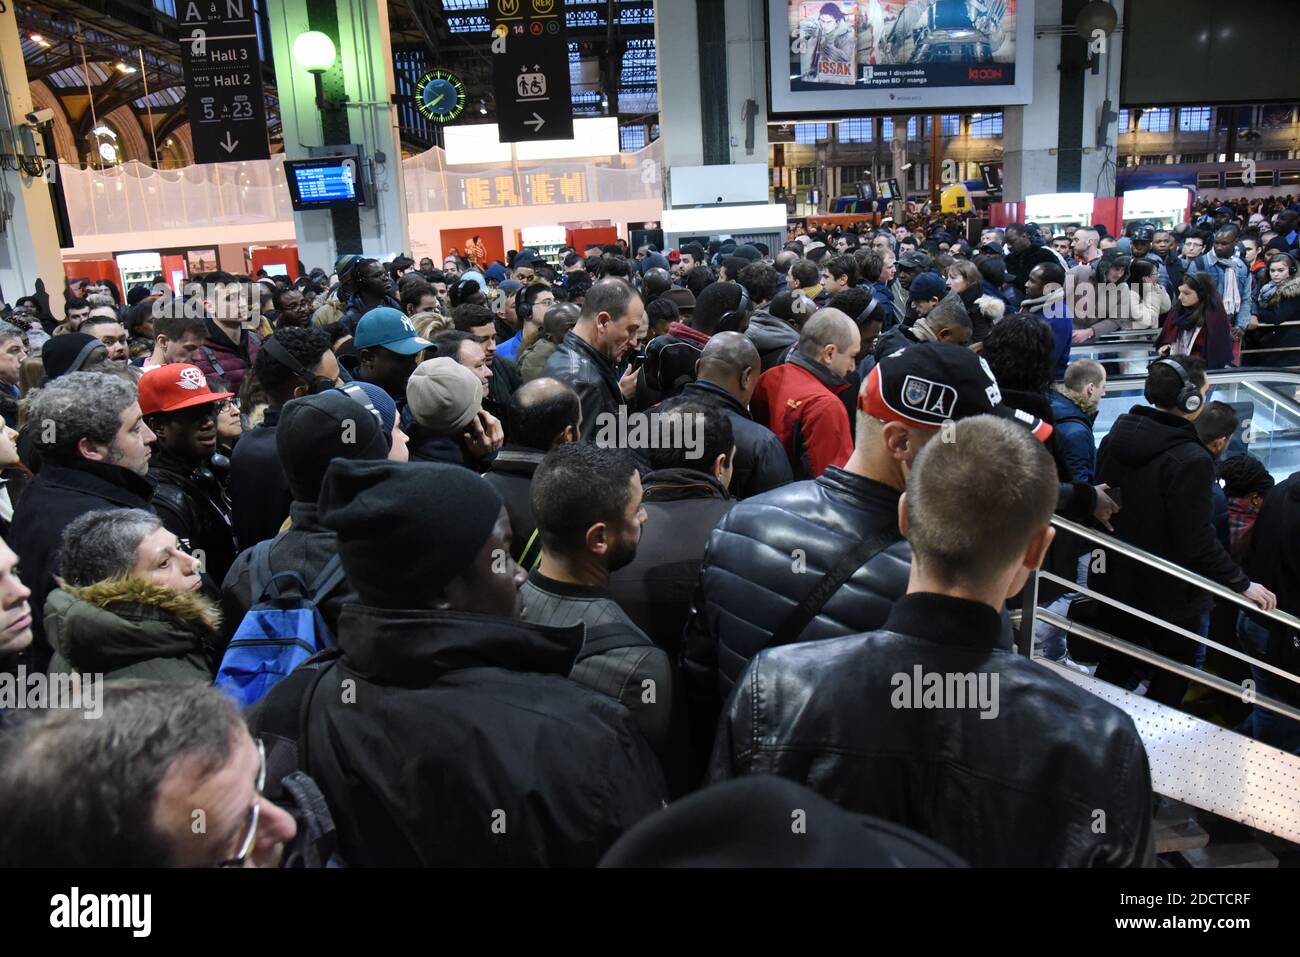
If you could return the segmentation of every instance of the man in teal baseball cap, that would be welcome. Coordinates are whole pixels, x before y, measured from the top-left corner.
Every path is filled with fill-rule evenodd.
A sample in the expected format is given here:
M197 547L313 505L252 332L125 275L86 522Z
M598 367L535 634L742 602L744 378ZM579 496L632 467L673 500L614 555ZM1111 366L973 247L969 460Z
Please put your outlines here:
M407 382L421 360L423 352L433 344L419 336L408 317L396 308L381 306L366 312L358 323L353 343L361 358L356 378L380 387L392 398L400 410L406 409L405 391Z

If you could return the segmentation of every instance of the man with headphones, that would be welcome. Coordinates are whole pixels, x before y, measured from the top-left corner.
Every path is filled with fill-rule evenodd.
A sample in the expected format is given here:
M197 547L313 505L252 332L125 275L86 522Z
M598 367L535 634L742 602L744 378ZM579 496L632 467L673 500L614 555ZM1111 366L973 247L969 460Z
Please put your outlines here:
M554 291L547 283L533 283L516 289L513 298L513 312L516 318L517 332L496 346L496 355L515 361L520 350L530 344L540 333L546 313L556 301Z
M1196 357L1178 356L1156 360L1149 368L1143 395L1151 405L1138 405L1119 417L1099 447L1096 482L1111 486L1110 495L1123 505L1112 520L1115 537L1243 594L1264 610L1276 607L1276 596L1265 587L1252 582L1218 541L1212 522L1211 485L1215 478L1214 460L1200 440L1194 422L1200 416L1210 389L1204 361ZM1091 561L1089 583L1094 590L1195 634L1205 635L1208 596L1195 586L1115 553ZM1185 664L1193 662L1198 643L1192 639L1103 605L1100 629ZM1189 681L1164 669L1149 668L1147 698L1178 707ZM1127 688L1136 685L1140 663L1128 655L1105 652L1096 676Z
M292 496L277 450L276 433L282 408L290 400L334 388L339 380L339 363L331 350L328 336L316 327L280 328L266 340L254 361L252 372L255 381L266 396L267 406L260 424L242 435L231 456L230 492L234 528L239 547L243 549L276 535L289 514Z

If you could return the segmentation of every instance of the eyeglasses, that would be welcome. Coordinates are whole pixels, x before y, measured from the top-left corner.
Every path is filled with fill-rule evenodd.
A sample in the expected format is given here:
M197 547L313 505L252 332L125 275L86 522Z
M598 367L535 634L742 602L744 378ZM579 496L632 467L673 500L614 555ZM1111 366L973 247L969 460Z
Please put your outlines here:
M243 867L252 851L255 842L260 813L262 794L266 776L266 760L264 744L259 738L256 743L259 757L259 770L256 782L256 796L249 812L248 829L246 835L241 842L236 856L218 863L217 867L226 868Z

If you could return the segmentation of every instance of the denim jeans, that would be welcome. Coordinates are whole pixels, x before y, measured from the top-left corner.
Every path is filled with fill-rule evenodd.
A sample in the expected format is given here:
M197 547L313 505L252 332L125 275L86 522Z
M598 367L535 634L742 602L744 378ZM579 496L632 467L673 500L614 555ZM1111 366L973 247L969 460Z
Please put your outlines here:
M1068 635L1066 631L1043 620L1035 619L1034 640L1037 655L1057 662L1066 656L1068 649ZM1070 604L1080 594L1074 591L1060 596L1045 608L1062 617L1067 617ZM1075 582L1087 583L1088 567L1091 553L1085 551L1078 560Z
M1300 722L1284 717L1266 709L1255 706L1244 727L1255 740L1292 753L1300 753ZM1242 612L1238 619L1238 634L1243 651L1257 659L1266 660L1269 635L1268 630ZM1251 670L1258 694L1282 700L1281 691L1293 691L1299 686L1262 669L1252 666Z

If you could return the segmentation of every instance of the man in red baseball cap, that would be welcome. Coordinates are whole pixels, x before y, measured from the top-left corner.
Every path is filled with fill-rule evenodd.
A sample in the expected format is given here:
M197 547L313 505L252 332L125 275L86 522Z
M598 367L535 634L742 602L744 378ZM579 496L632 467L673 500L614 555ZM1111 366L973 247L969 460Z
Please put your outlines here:
M234 395L229 392L212 392L202 371L196 365L176 363L153 368L144 373L138 384L140 406L149 427L157 436L148 472L157 484L152 504L167 529L176 535L184 548L198 559L201 569L218 586L238 552L232 528L230 502L225 483L229 468L224 456L215 456L218 414Z

